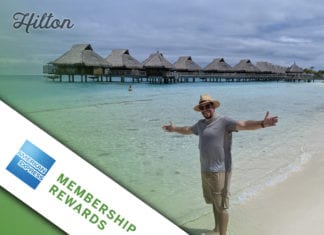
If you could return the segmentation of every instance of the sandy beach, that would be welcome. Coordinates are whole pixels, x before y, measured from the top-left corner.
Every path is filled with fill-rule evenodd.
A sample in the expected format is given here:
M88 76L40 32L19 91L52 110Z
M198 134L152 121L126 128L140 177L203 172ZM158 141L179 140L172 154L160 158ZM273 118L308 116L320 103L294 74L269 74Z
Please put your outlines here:
M324 211L324 190L323 186L324 178L324 146L321 146L320 138L316 138L319 142L311 144L316 147L316 151L310 161L305 164L300 170L290 174L287 179L280 183L267 188L249 200L242 204L233 206L230 210L230 223L228 233L230 235L273 235L277 234L292 235L303 235L307 234L316 235L322 235L324 231L323 215ZM200 234L213 226L212 215L211 213L193 222L189 223L184 226L189 233L196 235ZM318 133L318 137L322 134Z
M324 160L320 154L315 156L305 167L302 171L292 173L287 180L275 186L269 188L260 193L257 197L240 206L231 211L232 212L231 229L229 234L237 234L243 235L247 234L254 235L260 234L265 235L281 234L290 235L299 235L306 234L319 235L323 234L324 228L323 218L324 204L324 187L323 189L324 176L323 172L324 166Z

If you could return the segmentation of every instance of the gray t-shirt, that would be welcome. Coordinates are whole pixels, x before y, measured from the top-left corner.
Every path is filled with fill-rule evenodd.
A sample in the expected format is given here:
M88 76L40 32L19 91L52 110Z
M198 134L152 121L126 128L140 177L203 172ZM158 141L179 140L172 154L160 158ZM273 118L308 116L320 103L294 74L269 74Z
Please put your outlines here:
M210 120L203 119L199 120L196 124L191 127L193 133L199 136L199 145L200 153L201 171L204 172L221 172L230 171L232 163L231 156L232 132L236 130L237 121L225 116L218 116L220 115L214 117Z

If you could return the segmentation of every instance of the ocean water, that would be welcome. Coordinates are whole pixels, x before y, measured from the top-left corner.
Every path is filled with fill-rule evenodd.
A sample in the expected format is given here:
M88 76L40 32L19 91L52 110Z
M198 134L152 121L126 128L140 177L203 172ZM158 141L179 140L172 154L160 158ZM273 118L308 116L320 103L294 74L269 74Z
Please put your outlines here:
M231 208L250 200L261 191L286 179L290 173L301 169L317 150L313 143L317 137L312 132L324 123L324 82L306 83L265 82L237 83L192 83L160 85L134 83L132 92L127 91L129 83L73 83L48 81L41 76L0 76L0 98L96 167L176 223L183 226L212 211L204 202L201 190L198 144L198 137L163 132L161 126L172 121L176 126L192 125L201 118L201 114L193 111L193 107L198 101L200 94L208 93L220 101L221 105L217 112L239 120L262 120L267 110L272 115L279 115L279 124L275 127L251 131L241 131L233 135L233 173L231 187Z

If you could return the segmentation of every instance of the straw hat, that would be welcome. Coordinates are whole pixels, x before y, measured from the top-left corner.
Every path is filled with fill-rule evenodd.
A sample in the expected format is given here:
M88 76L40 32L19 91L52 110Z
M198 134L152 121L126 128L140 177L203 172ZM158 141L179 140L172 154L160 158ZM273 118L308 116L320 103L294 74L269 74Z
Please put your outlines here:
M213 100L210 95L206 94L200 96L199 104L195 106L194 105L194 110L198 112L202 112L201 111L199 108L199 106L207 103L212 103L215 109L219 107L220 106L220 102L216 100Z

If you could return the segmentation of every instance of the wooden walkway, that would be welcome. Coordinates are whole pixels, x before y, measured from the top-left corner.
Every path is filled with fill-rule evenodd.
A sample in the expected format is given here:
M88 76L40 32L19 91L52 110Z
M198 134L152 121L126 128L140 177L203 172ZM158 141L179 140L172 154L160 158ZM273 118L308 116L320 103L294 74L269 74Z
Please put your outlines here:
M255 73L215 73L211 74L203 73L188 73L168 72L161 76L147 76L144 74L138 73L134 74L130 73L124 73L100 75L96 76L92 75L63 75L53 74L43 75L48 79L53 81L66 82L104 82L137 83L164 84L182 83L197 82L248 82L271 81L301 82L313 82L316 80L324 80L323 78L317 78L309 75L301 74L277 74Z

